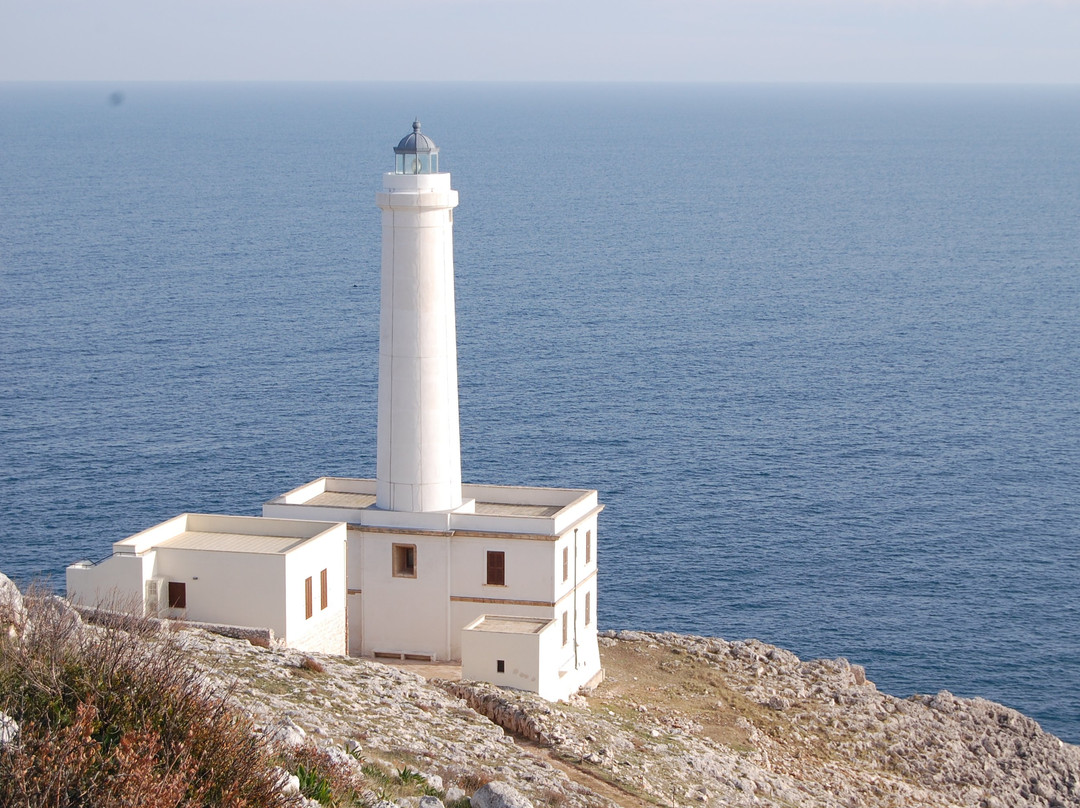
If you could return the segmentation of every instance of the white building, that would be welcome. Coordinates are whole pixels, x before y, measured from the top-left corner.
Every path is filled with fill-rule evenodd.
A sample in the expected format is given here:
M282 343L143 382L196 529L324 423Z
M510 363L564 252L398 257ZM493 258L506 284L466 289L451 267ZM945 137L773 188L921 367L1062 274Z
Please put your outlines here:
M417 124L397 147L395 172L386 174L376 202L382 211L382 244L377 479L320 478L264 504L264 516L340 521L348 523L347 564L349 651L353 655L463 661L463 676L539 692L547 698L562 698L602 678L596 632L598 492L590 490L463 485L461 481L452 238L453 209L459 203L448 173L438 172L439 150Z
M277 536L287 519L324 527L327 536L345 536L345 551L321 534L308 537L325 555L279 570L255 557L276 546L270 539L248 544L229 538L176 538L205 528L186 528L175 536L171 521L114 545L114 556L102 564L69 567L68 592L86 600L110 587L127 592L144 592L146 581L174 573L151 558L139 564L127 556L158 555L181 547L189 553L184 583L202 580L227 552L236 573L212 607L192 588L186 602L188 619L229 621L261 626L264 612L244 606L248 593L264 587L280 590L264 607L286 616L299 615L297 580L308 575L307 621L311 621L311 563L323 577L323 602L348 603L339 641L350 654L400 659L461 660L464 677L534 691L549 699L563 698L602 679L596 631L597 516L602 509L593 490L463 485L461 477L453 268L452 214L459 201L448 174L438 172L439 150L415 122L411 133L396 146L396 171L386 174L376 202L383 211L376 479L319 478L263 505L264 520L249 518L248 532ZM291 645L314 648L307 625L282 619L272 625Z
M589 490L462 485L463 506L453 511L417 512L382 510L376 505L377 480L321 478L264 504L264 516L340 521L348 523L347 563L349 654L401 659L462 660L464 677L530 690L552 699L562 698L601 677L596 625L597 561L596 552L597 492ZM493 645L492 627L478 624L484 618L499 620L503 635L512 620L532 621L527 635L533 649L522 655L519 642ZM482 642L465 635L488 631Z
M346 525L288 519L197 514L183 514L114 544L112 556L97 564L82 561L67 568L67 593L70 600L84 606L129 609L141 605L148 616L159 616L219 625L270 629L288 645L301 650L338 654L346 652L346 600L344 568Z

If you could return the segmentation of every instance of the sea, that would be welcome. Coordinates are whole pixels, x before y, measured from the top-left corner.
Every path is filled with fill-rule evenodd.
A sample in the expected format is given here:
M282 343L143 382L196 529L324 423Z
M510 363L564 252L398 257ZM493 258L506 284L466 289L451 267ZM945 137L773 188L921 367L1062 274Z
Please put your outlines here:
M993 699L1027 713L1064 740L1080 743L1080 86L561 84L118 84L0 84L0 569L18 582L62 588L65 564L108 556L111 543L186 510L258 515L263 501L321 475L374 476L381 224L373 196L393 164L393 147L419 117L461 196L454 223L463 472L467 482L598 488L600 497L598 625L777 643L805 658L846 656L889 694L950 692Z

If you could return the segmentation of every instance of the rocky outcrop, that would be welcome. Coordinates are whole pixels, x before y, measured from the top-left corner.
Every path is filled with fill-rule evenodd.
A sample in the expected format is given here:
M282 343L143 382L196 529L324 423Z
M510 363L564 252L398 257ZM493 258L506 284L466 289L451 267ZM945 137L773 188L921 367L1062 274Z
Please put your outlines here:
M26 620L26 611L21 593L14 583L4 574L0 572L0 630L9 633L13 639L23 630Z
M213 685L231 693L236 704L283 750L315 744L344 767L374 767L392 775L406 767L419 772L444 798L407 797L409 808L461 807L471 794L471 806L598 808L666 805L871 807L875 806L1080 808L1080 748L1062 742L1019 713L989 700L959 698L947 692L901 699L879 692L861 667L843 659L803 661L788 651L753 640L742 642L665 633L607 632L600 638L606 680L594 693L553 704L527 693L477 683L429 682L414 674L373 661L298 653L162 622L157 627L182 644L189 659ZM19 591L0 575L0 628L25 630L25 612ZM0 746L19 742L17 716L0 714ZM282 787L295 794L296 778L283 771ZM68 609L61 600L46 607Z
M494 782L482 786L470 799L471 808L533 808L533 804L509 784L498 782Z
M233 692L236 702L278 743L292 746L313 741L347 762L362 756L366 762L392 772L406 765L419 770L429 782L440 782L448 795L471 795L486 782L504 782L541 805L555 802L567 808L601 808L611 805L543 758L523 749L503 728L467 706L463 700L432 685L418 675L370 660L316 655L321 673L302 663L309 655L285 649L264 648L197 629L178 634L196 664L203 668L210 679Z
M961 699L947 693L901 699L879 692L861 667L842 659L802 661L788 651L756 641L728 642L713 638L634 632L607 633L601 643L608 680L591 696L555 706L528 694L473 684L443 684L474 708L522 738L549 744L556 754L626 790L670 805L671 800L707 805L894 806L1080 806L1080 750L1041 730L1037 723L1011 709L980 699Z
M445 681L441 683L442 688L449 693L462 699L469 707L518 737L547 746L555 746L561 739L546 732L544 721L535 711L528 711L517 698L500 688L486 683Z

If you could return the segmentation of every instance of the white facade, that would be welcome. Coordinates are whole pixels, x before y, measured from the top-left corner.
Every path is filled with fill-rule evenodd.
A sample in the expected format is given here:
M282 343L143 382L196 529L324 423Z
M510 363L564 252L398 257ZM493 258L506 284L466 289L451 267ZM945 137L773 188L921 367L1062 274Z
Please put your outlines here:
M556 667L545 663L549 659L557 657L560 644L560 626L556 620L485 615L469 623L462 631L463 658L462 679L487 681L500 686L532 691L549 700L565 699L577 689Z
M492 665L467 658L469 650L489 649L500 633L467 642L465 628L487 615L535 620L555 626L538 647L542 650L537 681L549 681L544 692L560 691L559 699L601 678L596 621L597 577L597 517L602 509L595 490L463 485L464 506L456 511L413 513L381 510L376 503L376 480L349 478L321 478L265 503L264 516L348 522L347 571L350 655L463 661L463 672L488 670ZM402 554L411 554L410 565L403 570L399 564ZM501 565L491 568L490 554L501 554ZM523 679L513 686L533 690ZM501 582L490 577L501 568Z
M99 563L81 562L67 568L67 597L80 605L140 611L147 615L184 619L193 622L269 629L288 645L300 650L340 654L347 651L345 566L346 525L340 523L199 514L183 514L114 544L112 556Z

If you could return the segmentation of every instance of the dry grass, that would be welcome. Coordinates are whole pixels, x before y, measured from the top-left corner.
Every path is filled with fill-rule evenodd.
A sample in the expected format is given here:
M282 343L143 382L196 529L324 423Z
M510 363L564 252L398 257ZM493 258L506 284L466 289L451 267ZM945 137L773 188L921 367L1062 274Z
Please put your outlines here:
M692 717L701 727L700 734L736 750L749 749L750 735L738 722L740 716L766 721L771 719L767 712L727 685L723 672L709 666L703 661L678 653L667 647L650 647L645 643L621 643L601 648L602 661L607 678L590 699L593 705L616 712L626 709L626 701L647 705L650 711L661 716L679 714Z
M305 656L299 663L300 668L306 671L314 673L325 673L325 668L321 663L309 656Z

